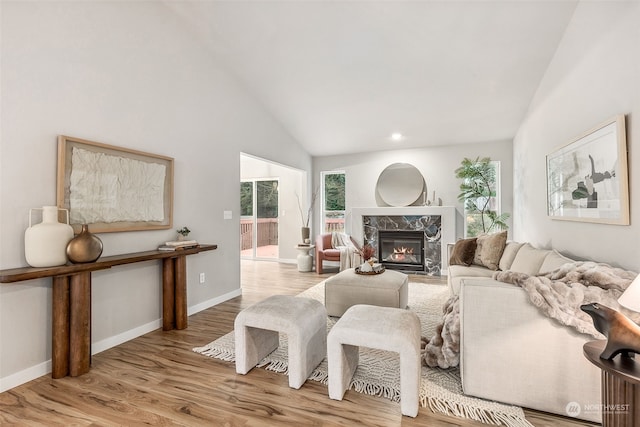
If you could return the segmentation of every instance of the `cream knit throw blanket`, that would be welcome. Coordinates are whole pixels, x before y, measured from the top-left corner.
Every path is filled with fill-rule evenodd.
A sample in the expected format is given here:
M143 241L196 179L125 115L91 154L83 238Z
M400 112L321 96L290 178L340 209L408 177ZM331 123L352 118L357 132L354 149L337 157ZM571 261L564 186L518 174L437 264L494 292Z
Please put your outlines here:
M597 302L621 312L636 322L640 322L640 314L625 309L618 304L617 300L637 274L601 263L589 262L576 262L566 264L545 275L535 276L509 271L498 271L492 276L495 280L519 286L525 290L531 303L547 316L556 320L561 324L601 340L604 336L596 330L590 316L579 309L581 305ZM423 339L423 361L428 366L446 368L458 366L459 362L460 335L459 306L458 295L449 299L443 307L444 315L442 323L437 327L436 334L429 340Z
M340 271L350 268L354 268L363 262L360 255L359 251L353 243L349 235L339 232L332 232L332 248L340 250Z

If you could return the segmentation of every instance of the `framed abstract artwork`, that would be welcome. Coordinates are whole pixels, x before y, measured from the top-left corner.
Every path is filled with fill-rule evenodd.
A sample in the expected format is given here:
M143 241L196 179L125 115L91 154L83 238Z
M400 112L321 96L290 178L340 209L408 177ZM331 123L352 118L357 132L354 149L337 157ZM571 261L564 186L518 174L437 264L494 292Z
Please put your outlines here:
M576 139L547 156L547 184L548 216L555 219L622 225L629 225L629 193L625 123L625 116L619 115L595 127Z
M76 232L80 230L82 224L88 224L92 233L161 229L172 228L173 182L173 172L174 162L172 158L66 136L58 136L57 202L59 207L68 209L70 222Z

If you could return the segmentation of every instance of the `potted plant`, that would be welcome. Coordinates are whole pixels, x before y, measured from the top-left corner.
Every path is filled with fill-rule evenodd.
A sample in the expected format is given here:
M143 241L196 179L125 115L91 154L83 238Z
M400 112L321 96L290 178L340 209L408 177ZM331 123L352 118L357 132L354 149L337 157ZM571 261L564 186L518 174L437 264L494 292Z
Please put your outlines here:
M360 250L360 254L364 262L374 259L375 251L375 250L371 245L367 244L365 244Z
M178 236L178 240L182 241L187 239L189 234L192 231L187 227L185 226L177 230Z
M461 162L461 166L455 170L456 177L462 180L458 200L464 203L466 223L466 236L472 237L482 233L487 233L497 229L508 229L506 222L510 215L506 213L499 214L496 210L491 209L491 204L496 194L496 170L489 157L479 158L473 160L466 158Z

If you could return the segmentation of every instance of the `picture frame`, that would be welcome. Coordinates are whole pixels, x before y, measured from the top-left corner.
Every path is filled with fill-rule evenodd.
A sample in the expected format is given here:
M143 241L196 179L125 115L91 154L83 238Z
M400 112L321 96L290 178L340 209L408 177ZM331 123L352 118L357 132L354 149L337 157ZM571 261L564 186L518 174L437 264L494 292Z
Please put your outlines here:
M598 125L564 146L546 156L547 174L547 206L548 216L554 219L620 225L629 225L629 192L625 119L624 115L618 115Z
M83 224L88 224L91 232L96 233L164 229L173 228L173 192L174 162L173 158L68 136L60 135L58 139L57 192L57 203L60 208L68 209L70 222L77 234Z

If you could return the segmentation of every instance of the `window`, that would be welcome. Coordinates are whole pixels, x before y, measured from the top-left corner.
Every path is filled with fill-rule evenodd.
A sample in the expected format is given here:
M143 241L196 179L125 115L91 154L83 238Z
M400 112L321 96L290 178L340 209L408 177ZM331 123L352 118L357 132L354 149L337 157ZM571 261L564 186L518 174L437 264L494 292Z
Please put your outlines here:
M344 232L345 226L345 173L342 171L332 171L330 172L322 172L321 175L322 217L322 229L324 233L337 232Z
M470 162L469 167L470 172L464 179L465 189L461 188L467 196L464 201L465 217L465 236L473 237L484 233L488 233L507 228L506 224L509 214L501 214L500 175L500 162L483 159L474 163Z

